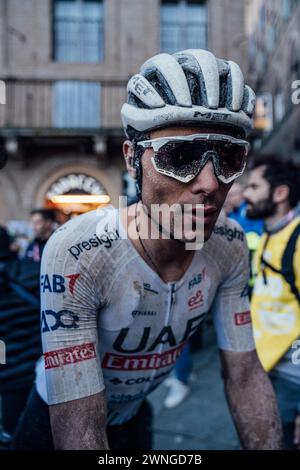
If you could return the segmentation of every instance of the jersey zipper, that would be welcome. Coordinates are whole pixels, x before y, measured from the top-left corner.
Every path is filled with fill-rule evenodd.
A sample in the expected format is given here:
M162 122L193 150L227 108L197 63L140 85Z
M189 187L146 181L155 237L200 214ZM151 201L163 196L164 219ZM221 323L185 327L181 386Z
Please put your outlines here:
M173 307L174 303L175 305L176 299L176 284L171 284L171 297L169 313L169 317L170 317Z
M174 304L175 304L176 300L176 284L172 282L171 287L170 295L169 299L168 316L166 323L165 321L165 325L169 325L170 324L170 320ZM151 377L154 378L156 374L156 370L153 370ZM162 353L163 345L162 345L159 351L157 351L159 354ZM148 386L147 389L151 388L151 381Z

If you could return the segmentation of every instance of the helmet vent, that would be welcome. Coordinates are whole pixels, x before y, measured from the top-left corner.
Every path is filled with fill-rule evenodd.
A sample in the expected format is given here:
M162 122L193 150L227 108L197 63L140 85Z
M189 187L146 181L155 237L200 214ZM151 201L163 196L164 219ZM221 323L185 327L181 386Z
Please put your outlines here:
M128 104L130 104L139 108L144 109L152 109L148 106L140 99L131 92L129 92L128 95Z
M219 107L222 108L226 107L226 104L228 91L227 76L225 75L221 75L220 78L220 94L219 103Z
M196 76L192 73L183 69L187 80L190 91L191 98L193 106L194 105L202 105L201 100L201 93L199 83L199 81Z
M170 88L166 80L162 74L157 70L153 70L149 75L145 75L148 80L158 93L166 104L172 105L176 105L176 101L175 97Z

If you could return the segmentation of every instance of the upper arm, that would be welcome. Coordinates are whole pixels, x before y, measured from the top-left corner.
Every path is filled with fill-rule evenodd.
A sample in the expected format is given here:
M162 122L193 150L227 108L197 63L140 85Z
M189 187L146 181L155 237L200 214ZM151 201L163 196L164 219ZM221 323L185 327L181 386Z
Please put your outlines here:
M98 352L97 317L99 305L97 293L89 271L80 258L76 260L68 251L70 244L70 230L55 233L46 246L43 256L41 267L41 328L48 398L48 404L54 404L66 402L93 395L100 392L104 389L104 385Z
M214 323L217 335L218 345L221 350L242 352L240 351L252 351L255 347L252 328L248 293L249 271L249 254L245 237L244 240L236 240L235 247L231 246L232 256L228 258L230 261L229 269L218 290L212 309Z

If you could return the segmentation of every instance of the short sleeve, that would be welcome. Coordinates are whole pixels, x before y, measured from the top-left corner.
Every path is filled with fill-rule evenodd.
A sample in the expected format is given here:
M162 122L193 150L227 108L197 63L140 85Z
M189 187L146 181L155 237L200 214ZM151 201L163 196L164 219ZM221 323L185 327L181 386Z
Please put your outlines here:
M220 349L224 350L241 352L255 350L252 327L248 293L249 271L249 254L246 242L246 237L243 237L243 241L238 240L234 245L231 245L232 253L230 257L230 265L218 290L212 309L213 319L217 336L218 345Z
M87 267L70 253L68 249L70 230L57 231L51 238L47 244L42 258L41 269L41 329L48 400L48 404L55 404L85 397L98 393L104 389L104 384L98 350L97 318L100 301Z

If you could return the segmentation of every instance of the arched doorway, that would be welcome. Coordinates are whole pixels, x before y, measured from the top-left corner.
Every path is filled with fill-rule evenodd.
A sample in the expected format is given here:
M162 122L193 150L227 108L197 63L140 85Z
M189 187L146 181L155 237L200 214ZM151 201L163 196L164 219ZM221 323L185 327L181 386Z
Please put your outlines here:
M47 208L53 208L58 210L67 216L75 216L108 204L111 199L105 188L97 179L90 175L80 172L76 172L72 173L66 174L53 181L46 191L44 205Z

